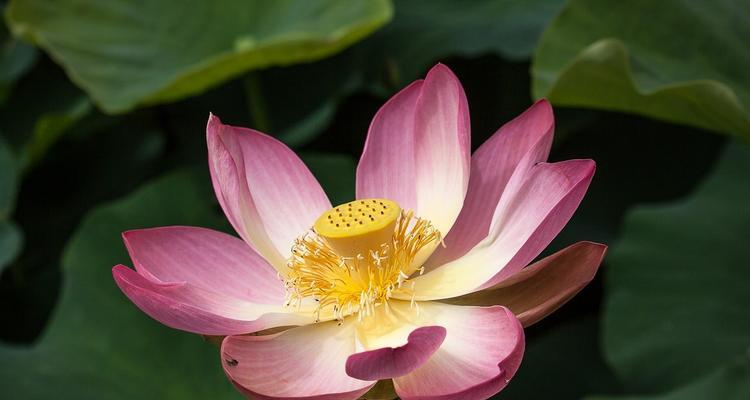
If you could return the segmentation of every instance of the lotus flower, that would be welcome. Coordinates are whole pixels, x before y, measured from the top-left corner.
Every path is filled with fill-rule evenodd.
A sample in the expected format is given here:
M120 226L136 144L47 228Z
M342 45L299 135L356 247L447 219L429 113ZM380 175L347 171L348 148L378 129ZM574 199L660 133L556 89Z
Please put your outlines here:
M225 125L211 114L207 127L209 166L217 199L240 238L204 228L177 226L129 231L122 235L136 270L120 265L113 267L114 279L127 297L149 316L172 328L200 334L225 336L221 345L221 361L227 377L246 396L264 399L358 399L380 381L392 381L396 394L404 399L484 399L502 390L518 370L524 350L523 326L536 322L563 304L592 279L606 250L603 245L582 241L527 267L562 229L585 194L596 167L591 159L546 163L555 127L549 102L542 100L502 127L470 156L469 108L460 82L444 64L432 67L424 80L418 80L396 94L374 116L357 172L356 201L333 207L313 175L290 149L275 139L257 131Z

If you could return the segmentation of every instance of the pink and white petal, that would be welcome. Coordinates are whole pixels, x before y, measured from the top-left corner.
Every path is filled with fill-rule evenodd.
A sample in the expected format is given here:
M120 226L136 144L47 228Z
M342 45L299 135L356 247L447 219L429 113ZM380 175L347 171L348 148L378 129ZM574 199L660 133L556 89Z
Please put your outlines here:
M448 232L460 212L468 186L470 163L470 129L468 105L460 82L446 65L438 64L429 71L424 81L417 81L396 95L384 105L373 120L357 173L357 198L384 197L397 201L403 209L411 209L420 217L430 220L434 226L442 232Z
M525 327L532 325L556 310L573 297L593 279L606 252L607 246L591 242L579 242L553 254L525 268L493 287L459 297L442 301L452 304L485 306L499 304L506 306L513 312Z
M439 247L428 261L426 266L427 271L456 259L467 252L487 236L495 209L512 175L518 170L526 170L537 163L547 160L552 142L554 129L554 118L552 108L548 101L544 99L538 101L518 117L505 124L489 139L478 148L471 157L471 170L468 191L461 211L455 223L444 239L445 247Z
M387 101L376 114L371 123L363 151L357 169L356 198L385 198L395 201L404 209L417 209L417 196L415 188L416 170L414 155L414 117L417 101L421 93L423 81L419 79L403 89Z
M238 298L255 303L272 304L283 304L285 294L282 282L278 278L276 270L265 260L240 239L224 233L205 228L182 226L163 227L128 231L123 233L123 239L136 269L141 275L163 282L187 282L192 286Z
M493 286L512 275L532 261L562 229L580 203L591 181L596 165L592 160L569 160L557 163L539 163L521 176L514 174L509 183L509 188L501 198L494 216L489 235L470 251L461 257L413 279L417 300L434 300L455 297ZM396 298L406 298L410 295L395 293Z
M317 181L301 160L283 143L258 131L222 124L218 117L210 115L207 127L207 137L210 170L216 195L225 213L239 235L278 270L285 271L285 261L289 256L294 239L308 231L320 214L331 208L331 204Z
M503 307L465 307L429 302L420 304L420 318L433 319L435 324L445 327L447 334L442 346L423 365L406 375L394 379L394 385L397 393L403 400L420 399L480 399L487 398L503 389L514 375L519 367L522 359L525 346L523 328L511 311Z
M208 291L200 287L184 282L167 283L154 281L123 265L116 265L112 271L115 281L124 294L141 310L156 320L172 328L205 335L225 335L249 333L280 326L304 325L314 322L313 312L309 311L305 314L287 312L281 305L257 304L229 295Z
M515 254L499 273L483 285L484 288L490 287L513 275L533 261L549 244L565 226L581 203L595 174L596 165L593 160L584 159L580 160L569 160L556 163L540 163L531 171L529 178L522 180L513 196L507 196L508 202L501 200L491 228L494 254L510 254L512 249ZM523 242L513 239L515 235L524 238Z
M415 115L415 127L416 187L418 204L416 212L421 217L429 220L441 232L447 233L460 213L468 187L470 168L470 122L468 104L462 87L458 79L449 68L442 64L438 64L429 71L425 80Z
M348 376L345 371L346 358L355 352L355 341L354 324L350 321L345 321L340 327L336 321L331 321L287 330L278 334L262 336L229 336L223 340L221 351L222 363L225 373L237 388L247 396L259 399L298 399L333 400L356 399L370 389L375 383L356 379Z

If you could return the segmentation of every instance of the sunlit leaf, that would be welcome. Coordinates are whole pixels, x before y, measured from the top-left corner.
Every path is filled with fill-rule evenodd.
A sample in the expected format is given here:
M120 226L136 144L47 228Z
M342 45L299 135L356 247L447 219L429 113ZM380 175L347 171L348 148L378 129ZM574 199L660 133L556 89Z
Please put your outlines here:
M532 68L534 97L548 97L554 104L624 111L750 138L750 54L745 38L750 36L750 3L730 0L685 0L606 2L591 0L572 0L541 37Z
M8 25L15 34L30 39L41 47L66 69L71 78L86 91L107 112L124 112L138 105L172 101L201 91L251 69L318 59L340 50L370 33L390 18L391 6L389 0L359 0L342 2L333 0L293 1L230 0L181 2L106 0L12 0L7 11Z
M619 241L612 249L608 258L611 267L605 270L607 286L604 314L604 343L607 356L625 383L636 390L651 391L669 390L701 378L747 351L750 345L750 293L747 283L750 278L750 247L746 244L750 233L750 185L747 174L750 169L750 146L736 143L727 149L714 174L692 195L685 200L670 205L646 206L637 209L628 216Z

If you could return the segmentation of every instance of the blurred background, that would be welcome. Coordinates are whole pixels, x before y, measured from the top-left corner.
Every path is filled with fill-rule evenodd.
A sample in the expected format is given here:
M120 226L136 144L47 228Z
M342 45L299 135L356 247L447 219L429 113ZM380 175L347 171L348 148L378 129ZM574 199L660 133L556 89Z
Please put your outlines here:
M15 0L1 3L4 13L0 52L0 397L4 399L240 399L222 374L215 348L200 337L170 330L140 313L113 284L110 268L128 259L119 234L127 229L174 224L208 226L231 232L212 193L207 168L205 125L210 111L227 123L255 128L279 138L301 155L336 204L353 199L355 166L372 116L387 97L441 61L453 69L463 83L470 103L473 148L541 96L555 105L556 133L551 159L594 158L599 166L590 189L574 218L545 254L583 239L607 243L611 248L595 281L556 314L527 329L527 353L519 373L498 399L750 399L750 88L750 0L477 0L466 2L443 0L213 0Z

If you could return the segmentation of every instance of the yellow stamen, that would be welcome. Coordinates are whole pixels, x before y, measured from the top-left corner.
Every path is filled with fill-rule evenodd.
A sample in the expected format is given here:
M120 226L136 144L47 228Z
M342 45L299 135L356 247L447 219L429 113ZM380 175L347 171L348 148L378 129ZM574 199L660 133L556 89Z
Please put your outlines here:
M422 265L415 265L415 258L419 252L429 246L433 248L440 242L440 234L428 221L414 217L412 211L402 211L396 202L382 199L366 199L344 204L326 212L315 223L314 230L296 240L288 263L289 273L285 282L288 305L300 305L303 299L310 297L319 302L318 313L331 311L336 319L342 320L347 314L358 313L359 320L374 313L375 307L386 304L395 291L413 292L414 284L404 285L411 275L421 269Z

